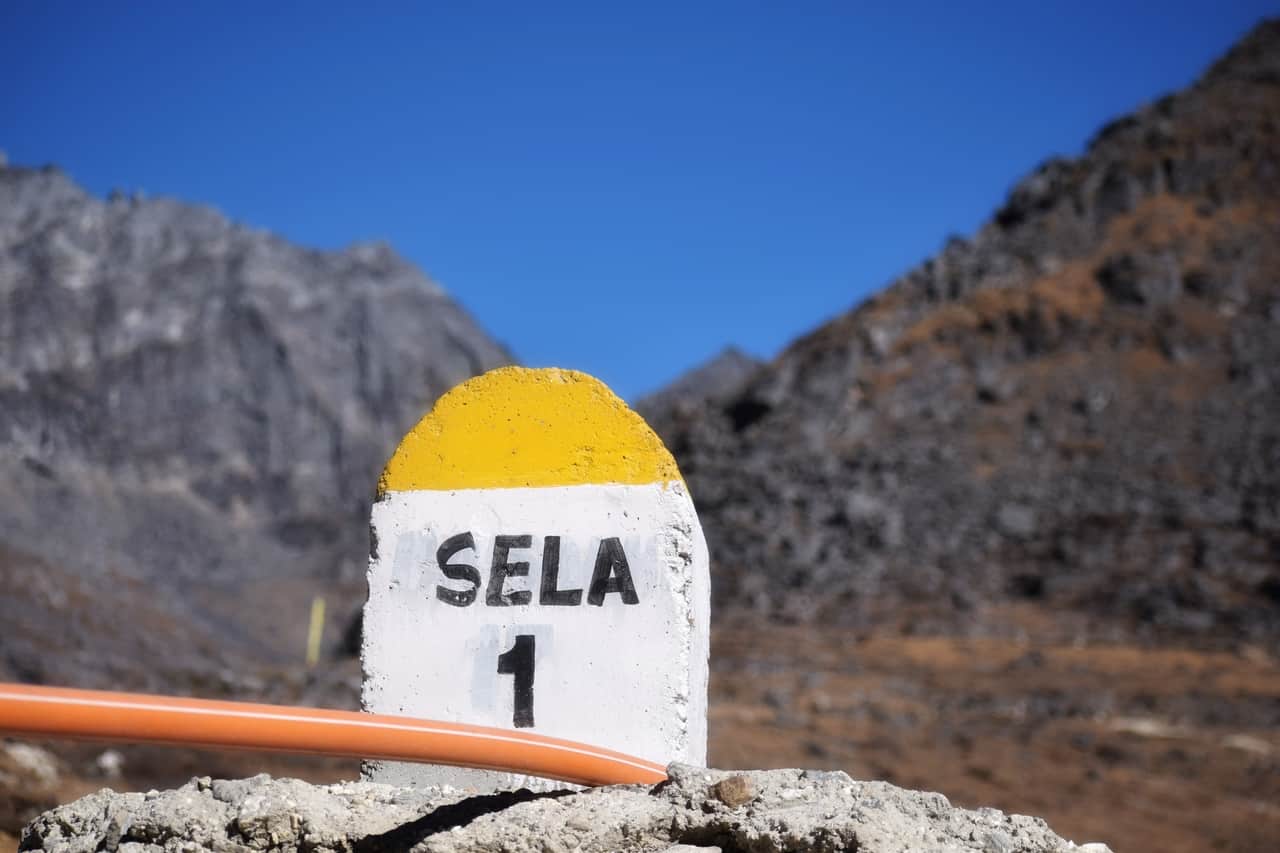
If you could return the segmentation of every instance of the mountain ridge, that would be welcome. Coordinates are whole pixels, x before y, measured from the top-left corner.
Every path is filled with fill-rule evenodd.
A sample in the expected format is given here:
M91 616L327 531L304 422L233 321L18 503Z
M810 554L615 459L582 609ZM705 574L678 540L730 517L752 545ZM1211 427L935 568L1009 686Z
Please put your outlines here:
M717 563L716 605L745 608L787 620L869 623L894 619L922 627L966 621L981 627L986 609L1028 600L1067 611L1101 631L1170 630L1193 636L1274 636L1280 522L1270 508L1280 504L1276 471L1280 340L1279 247L1280 149L1280 19L1262 23L1191 86L1103 126L1080 158L1051 158L1025 177L971 239L952 239L934 256L852 309L796 340L728 399L649 412L690 482Z
M86 597L129 609L123 589L141 584L158 604L159 661L184 672L190 663L227 654L262 663L296 656L297 633L312 595L328 593L355 600L363 581L367 511L378 471L399 438L441 393L463 379L512 360L440 287L384 244L356 244L338 252L299 247L276 235L233 222L211 207L120 193L94 198L58 169L8 166L0 169L0 445L1 566L15 588L53 571ZM30 602L8 601L5 614L20 626L61 625L82 645L113 649L110 621L94 636L81 633L76 609L59 605L53 586L46 611L34 612ZM14 661L17 630L6 641L10 669L71 683L108 681L91 666L29 651ZM120 653L118 683L164 682L164 664L129 676L128 654ZM135 648L131 627L118 626L120 648ZM246 594L285 609L244 607ZM198 639L182 639L185 624Z

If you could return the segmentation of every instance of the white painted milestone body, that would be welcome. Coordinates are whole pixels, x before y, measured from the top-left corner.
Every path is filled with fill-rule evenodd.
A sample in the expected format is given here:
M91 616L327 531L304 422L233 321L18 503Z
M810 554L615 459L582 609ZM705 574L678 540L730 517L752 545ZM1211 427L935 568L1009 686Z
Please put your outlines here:
M504 368L464 384L447 395L402 444L384 475L381 499L373 506L369 594L364 617L364 707L371 711L522 730L598 745L660 763L678 761L705 765L709 600L707 552L691 499L667 451L643 421L597 381L569 371ZM370 761L365 775L376 781L416 784L447 783L484 790L528 782L499 774Z

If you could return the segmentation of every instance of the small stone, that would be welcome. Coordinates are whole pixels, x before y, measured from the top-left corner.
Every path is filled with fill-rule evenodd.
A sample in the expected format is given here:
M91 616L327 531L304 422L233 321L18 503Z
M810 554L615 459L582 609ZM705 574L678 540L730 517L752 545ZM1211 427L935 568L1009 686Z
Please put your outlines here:
M665 849L664 853L721 853L721 848L716 846L697 846L681 844L676 844Z
M32 783L46 787L56 786L60 781L61 776L57 760L52 753L38 746L19 742L0 743L0 753L20 775L28 780L28 784Z
M95 760L95 767L100 774L111 779L117 779L122 776L125 760L123 755L118 750L108 749L97 756Z
M1035 510L1028 505L1015 503L1006 503L999 508L996 519L997 526L1007 536L1014 538L1028 538L1036 532L1037 522Z
M988 853L1011 853L1015 850L1016 845L1012 838L1007 834L998 830L993 830L986 835L984 846L984 850Z
M716 798L732 809L756 799L757 793L755 787L750 778L744 775L735 775L726 778L717 783L713 788L713 792Z
M588 816L582 815L573 815L565 822L568 828L582 832L590 831L595 828L595 823Z

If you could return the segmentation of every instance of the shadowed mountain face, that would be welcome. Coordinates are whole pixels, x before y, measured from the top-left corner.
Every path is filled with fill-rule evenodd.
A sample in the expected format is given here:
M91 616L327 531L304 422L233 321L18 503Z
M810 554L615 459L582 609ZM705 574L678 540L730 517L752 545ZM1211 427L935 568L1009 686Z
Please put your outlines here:
M379 469L402 434L441 392L471 375L509 361L509 357L438 286L382 245L362 245L338 253L310 251L228 221L216 212L167 200L93 199L58 171L0 167L0 575L7 591L0 612L6 623L0 669L31 680L133 684L219 656L261 661L299 658L307 608L314 593L361 587L367 550L367 508Z
M727 399L743 387L746 383L762 366L761 362L736 348L730 346L708 361L684 374L662 389L637 401L636 408L643 414L655 413L660 416L664 413L686 408L693 414L707 403Z
M693 491L709 538L718 606L743 606L790 619L866 624L891 616L918 624L982 624L983 604L1025 598L1078 614L1082 624L1114 630L1167 630L1205 637L1280 637L1280 20L1263 24L1187 91L1160 100L1103 128L1080 160L1051 159L1015 187L1003 208L970 240L956 240L875 297L798 341L729 396L650 409L649 416L676 454Z

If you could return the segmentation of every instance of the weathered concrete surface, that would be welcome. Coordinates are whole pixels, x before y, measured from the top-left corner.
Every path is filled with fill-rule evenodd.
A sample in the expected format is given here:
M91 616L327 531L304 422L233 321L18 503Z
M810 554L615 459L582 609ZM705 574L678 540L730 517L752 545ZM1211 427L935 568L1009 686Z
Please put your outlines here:
M386 467L371 515L372 542L362 650L364 707L370 711L520 730L603 746L653 762L705 763L709 632L709 570L707 550L693 504L672 456L644 421L600 381L574 370L510 368L491 371L454 388L408 433ZM379 783L426 786L443 784L490 792L534 783L490 772L370 761L364 778Z
M449 788L398 788L364 781L319 787L298 781L261 776L235 781L196 779L176 791L121 794L103 791L41 815L24 832L22 849L78 853L94 851L262 850L367 853L390 851L553 853L557 851L659 851L718 848L723 851L855 851L870 853L1109 853L1105 844L1076 845L1055 835L1042 820L985 809L974 811L955 808L940 794L907 791L882 782L857 782L840 772L777 770L736 774L673 764L670 782L656 787L625 786L534 794L524 790L471 797Z

